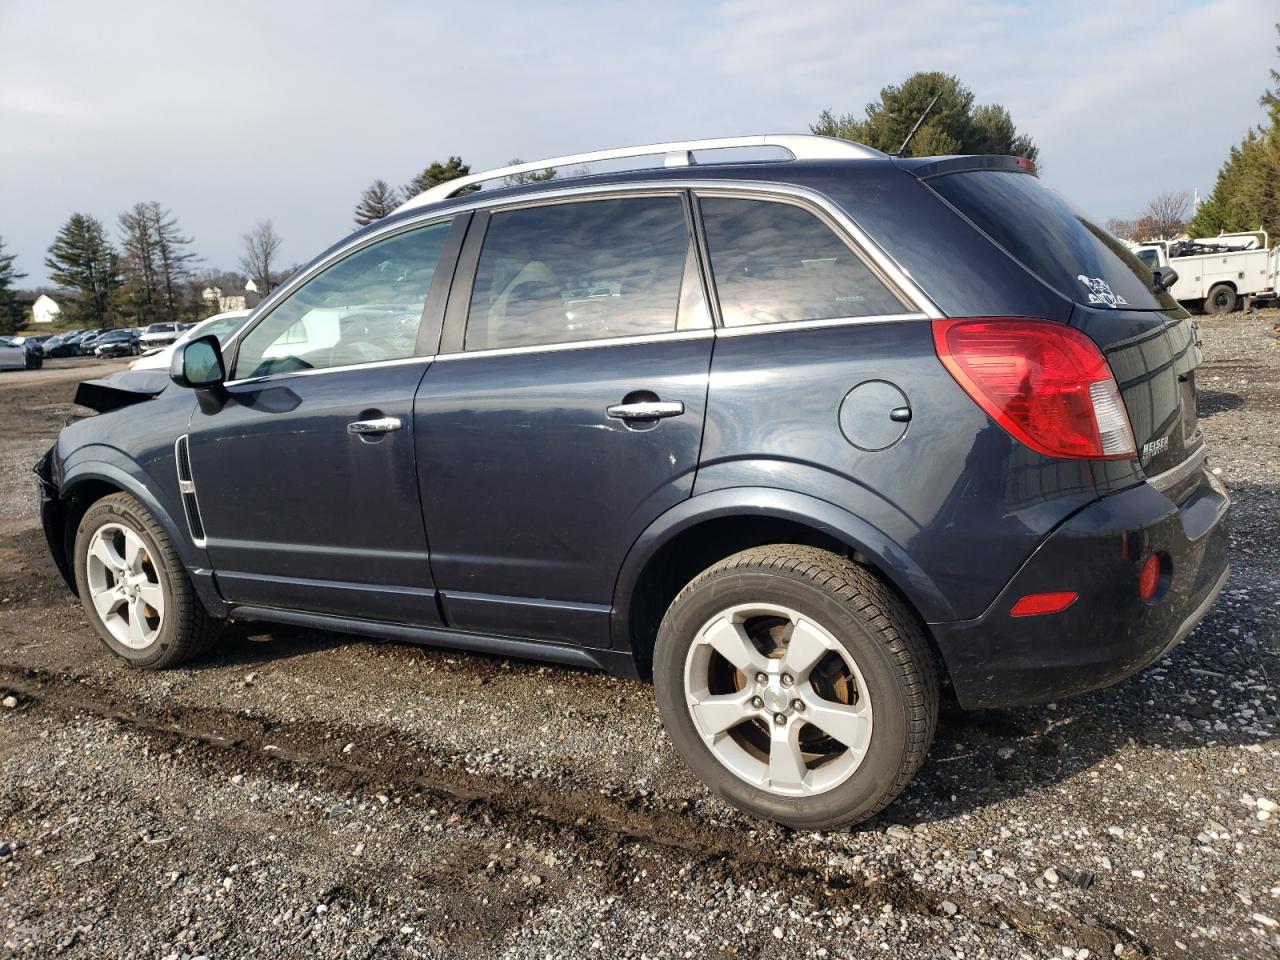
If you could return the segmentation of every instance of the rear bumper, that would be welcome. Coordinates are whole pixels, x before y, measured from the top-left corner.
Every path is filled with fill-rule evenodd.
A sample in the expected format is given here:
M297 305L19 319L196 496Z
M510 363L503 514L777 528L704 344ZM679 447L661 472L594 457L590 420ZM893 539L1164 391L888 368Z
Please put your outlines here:
M1150 665L1187 636L1208 610L1226 582L1229 569L1226 515L1230 501L1221 485L1206 473L1178 505L1147 483L1100 500L1071 517L1039 546L988 610L976 620L930 624L961 706L971 709L996 708L1052 701L1110 685ZM1080 597L1060 613L1015 618L1009 614L1014 604L1026 594L1075 590ZM1138 592L1139 567L1154 552L1168 559L1169 570L1152 602L1142 600Z

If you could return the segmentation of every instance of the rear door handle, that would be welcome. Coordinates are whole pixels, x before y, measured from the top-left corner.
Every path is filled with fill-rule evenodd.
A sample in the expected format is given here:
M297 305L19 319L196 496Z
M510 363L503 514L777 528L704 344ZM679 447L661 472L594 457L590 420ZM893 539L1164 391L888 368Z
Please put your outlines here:
M608 416L615 419L632 420L655 420L682 415L684 411L684 403L677 401L642 401L612 405L607 408Z
M381 434L401 429L403 425L401 420L397 417L384 417L354 422L348 424L347 433L359 435Z

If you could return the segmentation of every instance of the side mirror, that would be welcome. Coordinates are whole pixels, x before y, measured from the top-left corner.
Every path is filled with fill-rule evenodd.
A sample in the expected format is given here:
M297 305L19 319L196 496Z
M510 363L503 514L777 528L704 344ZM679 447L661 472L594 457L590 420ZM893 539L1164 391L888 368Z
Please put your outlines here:
M170 376L173 382L182 387L201 389L218 387L226 380L226 373L219 343L215 335L207 335L181 344L173 353L170 366Z
M1158 266L1153 269L1153 285L1155 292L1159 293L1170 289L1178 281L1178 275L1176 270L1169 266Z

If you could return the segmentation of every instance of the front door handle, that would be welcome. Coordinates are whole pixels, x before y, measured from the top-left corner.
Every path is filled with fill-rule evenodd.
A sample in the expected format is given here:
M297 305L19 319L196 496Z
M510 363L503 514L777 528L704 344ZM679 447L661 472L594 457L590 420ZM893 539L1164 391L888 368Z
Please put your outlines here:
M362 435L381 434L401 429L403 425L399 417L383 417L379 418L353 422L348 424L346 431L350 434Z
M607 409L607 413L610 418L628 420L655 420L682 415L684 411L684 403L677 401L660 401L654 400L611 405Z

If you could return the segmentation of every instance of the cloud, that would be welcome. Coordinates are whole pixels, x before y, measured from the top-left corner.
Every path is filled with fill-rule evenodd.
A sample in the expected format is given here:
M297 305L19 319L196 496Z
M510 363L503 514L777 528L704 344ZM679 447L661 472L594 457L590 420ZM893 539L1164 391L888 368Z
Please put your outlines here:
M210 266L235 267L242 232L269 216L284 239L284 260L303 261L345 233L358 192L376 176L401 184L432 160L459 153L476 167L624 144L739 133L802 132L822 108L858 112L884 86L923 68L956 72L984 102L1002 102L1041 146L1046 179L1102 217L1134 212L1157 191L1194 186L1207 190L1230 145L1262 116L1255 103L1274 61L1273 11L1265 0L1213 0L1165 5L1157 16L1142 6L980 1L966 3L733 0L712 6L677 2L421 4L403 0L355 5L224 0L165 5L76 2L0 6L0 35L28 39L8 47L0 74L0 232L33 281L41 281L44 250L71 211L89 212L112 224L117 213L138 200L158 200L172 209ZM1206 38L1223 37L1231 61L1219 65L1206 57Z

